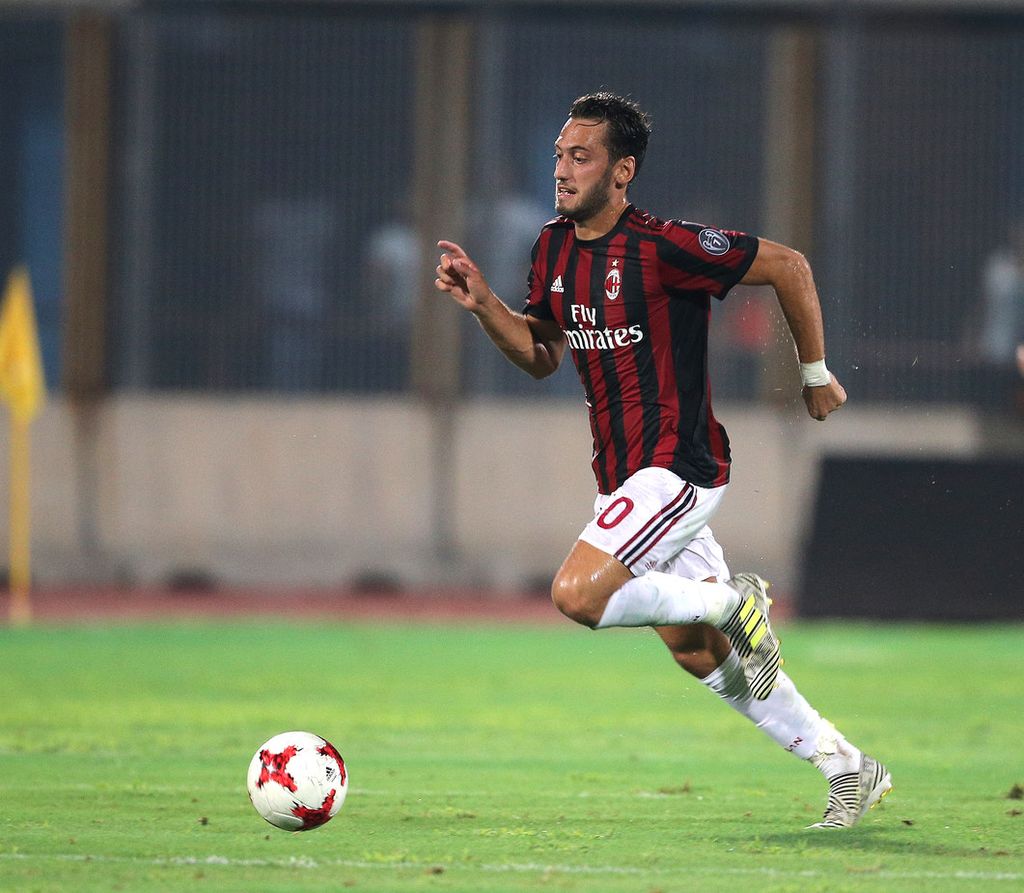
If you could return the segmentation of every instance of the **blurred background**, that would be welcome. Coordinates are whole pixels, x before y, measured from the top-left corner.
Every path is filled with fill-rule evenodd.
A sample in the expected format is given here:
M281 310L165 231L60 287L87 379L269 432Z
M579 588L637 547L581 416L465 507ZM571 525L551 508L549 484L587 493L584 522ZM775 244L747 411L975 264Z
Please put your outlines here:
M716 411L734 441L734 482L714 527L733 568L763 572L804 615L979 617L1024 616L1024 382L1016 354L1024 339L1024 3L1004 2L561 2L47 2L0 0L0 274L23 262L31 273L50 399L33 429L33 568L36 585L377 588L470 587L483 591L542 591L590 515L594 492L585 406L571 363L540 384L507 365L467 316L432 288L437 238L460 240L510 305L521 306L532 241L552 213L552 143L575 96L601 88L634 96L653 117L655 132L633 202L657 214L753 232L797 247L811 259L825 310L829 365L849 390L850 406L821 426L803 412L792 346L769 292L738 287L714 311L711 364Z

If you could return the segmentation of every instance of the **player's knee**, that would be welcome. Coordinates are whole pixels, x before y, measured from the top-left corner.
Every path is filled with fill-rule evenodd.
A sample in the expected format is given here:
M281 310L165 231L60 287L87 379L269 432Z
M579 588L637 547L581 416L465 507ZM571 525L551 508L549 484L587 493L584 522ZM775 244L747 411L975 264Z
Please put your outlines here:
M603 605L597 604L589 592L585 582L574 575L558 573L552 584L551 594L553 603L564 615L578 623L594 628L599 622L603 612Z

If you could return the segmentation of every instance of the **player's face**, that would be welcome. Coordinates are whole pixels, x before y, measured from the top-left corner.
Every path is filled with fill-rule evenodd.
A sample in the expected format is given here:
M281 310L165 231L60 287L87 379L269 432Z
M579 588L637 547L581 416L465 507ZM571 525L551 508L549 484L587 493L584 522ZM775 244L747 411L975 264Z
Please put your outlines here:
M555 144L555 211L579 223L590 220L605 208L612 200L613 168L604 139L607 122L570 118L563 127Z

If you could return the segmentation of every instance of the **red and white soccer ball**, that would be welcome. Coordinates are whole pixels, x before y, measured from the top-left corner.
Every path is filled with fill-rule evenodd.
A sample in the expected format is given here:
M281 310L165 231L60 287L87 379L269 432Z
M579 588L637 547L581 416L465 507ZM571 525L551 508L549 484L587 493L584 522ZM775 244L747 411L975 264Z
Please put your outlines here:
M347 770L343 759L335 747L323 738L307 732L295 731L278 734L270 739L256 752L249 766L247 778L248 793L255 809L266 821L279 828L290 831L304 831L324 825L340 810L347 794L348 780Z

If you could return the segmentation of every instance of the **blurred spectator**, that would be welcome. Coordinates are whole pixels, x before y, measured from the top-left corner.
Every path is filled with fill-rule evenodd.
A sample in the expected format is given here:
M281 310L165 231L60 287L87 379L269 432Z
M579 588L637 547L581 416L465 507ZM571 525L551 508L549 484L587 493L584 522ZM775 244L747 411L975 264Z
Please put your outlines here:
M411 219L396 217L385 223L371 234L367 242L363 278L365 303L360 311L366 314L365 319L384 336L408 331L413 310L423 286L424 277L421 246Z
M1024 220L1018 220L1010 229L1006 243L991 254L986 261L983 272L983 296L984 304L978 346L982 360L989 368L990 382L999 402L1007 401L1024 416Z
M330 255L337 227L334 211L325 199L268 198L259 203L254 214L253 228L258 249L257 260L253 267L256 288L267 322L267 367L262 382L276 391L313 391L322 388L326 345L325 336L326 312L331 298L328 272Z
M1004 367L1015 365L1020 367L1024 350L1024 219L1012 227L1006 244L991 254L985 264L983 279L984 313L979 342L982 357L989 363Z
M423 253L408 201L397 200L388 218L367 237L361 274L361 300L349 303L344 328L352 347L346 351L363 369L353 369L352 382L361 379L358 390L401 390L407 385L412 317L425 282L431 281L424 273ZM387 359L374 365L372 377L368 377L364 357L368 345L373 345L372 354Z

